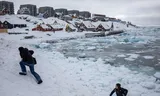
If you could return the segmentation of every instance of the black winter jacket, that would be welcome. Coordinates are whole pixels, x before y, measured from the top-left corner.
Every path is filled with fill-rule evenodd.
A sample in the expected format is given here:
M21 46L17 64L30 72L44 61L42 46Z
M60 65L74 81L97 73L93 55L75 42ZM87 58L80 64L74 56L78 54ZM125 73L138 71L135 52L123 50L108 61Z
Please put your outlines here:
M26 48L24 48L24 49L20 51L20 55L22 59L23 62L27 62L29 64L34 64L34 61L32 55L34 52L35 51L30 50L30 51Z
M127 96L128 90L123 88L121 88L118 90L115 88L110 94L110 96L112 96L115 91L116 93L116 95L119 96Z

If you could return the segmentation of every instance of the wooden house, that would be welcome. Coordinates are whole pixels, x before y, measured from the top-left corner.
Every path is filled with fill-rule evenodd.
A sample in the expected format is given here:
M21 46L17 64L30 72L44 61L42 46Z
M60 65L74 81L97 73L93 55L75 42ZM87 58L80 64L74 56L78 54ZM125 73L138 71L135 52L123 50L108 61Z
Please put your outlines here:
M81 23L78 27L78 31L93 31L93 33L96 29L96 27L89 21L85 21Z
M39 24L41 25L37 25L34 29L33 27L32 31L43 31L44 32L49 31L53 31L51 27L44 24Z

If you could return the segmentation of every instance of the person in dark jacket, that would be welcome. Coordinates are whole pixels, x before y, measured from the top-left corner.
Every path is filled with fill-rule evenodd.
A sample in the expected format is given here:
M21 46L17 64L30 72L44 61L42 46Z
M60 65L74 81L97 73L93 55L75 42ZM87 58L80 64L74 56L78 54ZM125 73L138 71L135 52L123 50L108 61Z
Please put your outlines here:
M38 84L42 83L43 82L40 76L39 77L39 73L38 75L34 70L34 66L35 62L32 56L34 52L33 50L28 50L27 48L19 47L20 56L22 59L19 64L20 64L20 65L22 72L19 72L20 75L27 75L26 69L26 65L29 67L31 72L36 79Z
M121 87L121 84L117 83L116 86L115 90L114 88L113 90L110 94L110 96L114 95L112 94L116 92L116 95L119 96L127 96L128 90L124 88Z

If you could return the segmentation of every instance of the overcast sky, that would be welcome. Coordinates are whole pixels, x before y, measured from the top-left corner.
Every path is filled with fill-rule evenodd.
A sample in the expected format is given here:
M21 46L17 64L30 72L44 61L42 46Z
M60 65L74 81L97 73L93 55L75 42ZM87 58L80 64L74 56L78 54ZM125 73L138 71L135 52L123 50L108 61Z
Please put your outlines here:
M16 14L18 9L21 3L22 4L34 4L38 6L36 7L47 6L51 6L55 9L57 8L61 8L74 9L82 11L90 11L91 13L95 13L104 14L107 16L111 16L119 18L123 20L131 21L133 23L139 25L160 25L160 0L4 0L6 1L10 1L14 2L15 8L15 12Z

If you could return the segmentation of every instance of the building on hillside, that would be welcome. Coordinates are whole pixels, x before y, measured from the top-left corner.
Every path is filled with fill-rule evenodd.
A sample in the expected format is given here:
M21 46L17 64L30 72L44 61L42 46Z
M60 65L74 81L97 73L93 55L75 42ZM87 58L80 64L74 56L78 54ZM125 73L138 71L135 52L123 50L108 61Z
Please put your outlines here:
M50 31L52 32L53 31L51 27L45 24L41 24L37 25L34 29L33 27L32 31L41 31L45 32Z
M38 9L38 13L44 14L43 15L43 17L46 18L55 16L55 12L53 8L54 7L45 6L47 7L41 7Z
M24 7L20 9L17 11L17 14L28 14L29 15L30 14L30 10L26 7Z
M107 15L99 14L92 14L93 19L95 17L101 17L105 18L106 16Z
M83 31L91 31L95 32L96 31L96 27L92 24L91 23L91 22L86 21L81 23L78 25L78 31L82 32Z
M62 31L63 30L63 26L57 23L58 24L55 23L53 24L48 24L48 26L50 26L54 32L57 31Z
M9 23L11 22L5 21L3 22L4 28L9 29L15 28L13 26L13 24Z
M5 29L3 22L0 21L0 29Z
M26 27L28 26L24 23L16 22L18 23L13 22L9 20L5 20L3 23L4 28L8 29L17 28L15 27L22 28Z
M110 29L110 27L106 24L102 24L104 23L100 24L96 27L96 31L109 31Z
M67 32L75 32L76 30L76 28L71 24L67 24L65 30Z
M0 33L7 33L8 32L7 27L6 29L4 25L0 20Z
M86 18L90 18L91 17L91 13L87 11L81 11L80 13L79 11L79 16Z
M37 9L36 5L28 4L23 4L25 5L20 5L20 7L17 13L20 14L25 14L33 16L37 16ZM20 10L25 9L27 8L29 11L28 13L21 13Z
M57 13L61 13L63 15L68 15L68 13L67 9L61 8L57 9L55 9L56 14Z
M76 17L79 17L79 11L77 10L68 10L68 14Z
M13 2L4 1L0 1L0 13L1 15L8 14L14 14L14 6Z
M92 19L95 21L106 21L105 18L106 20L106 15L100 14L92 14Z
M69 15L63 15L65 16L61 17L62 20L67 21L72 21L72 17Z

